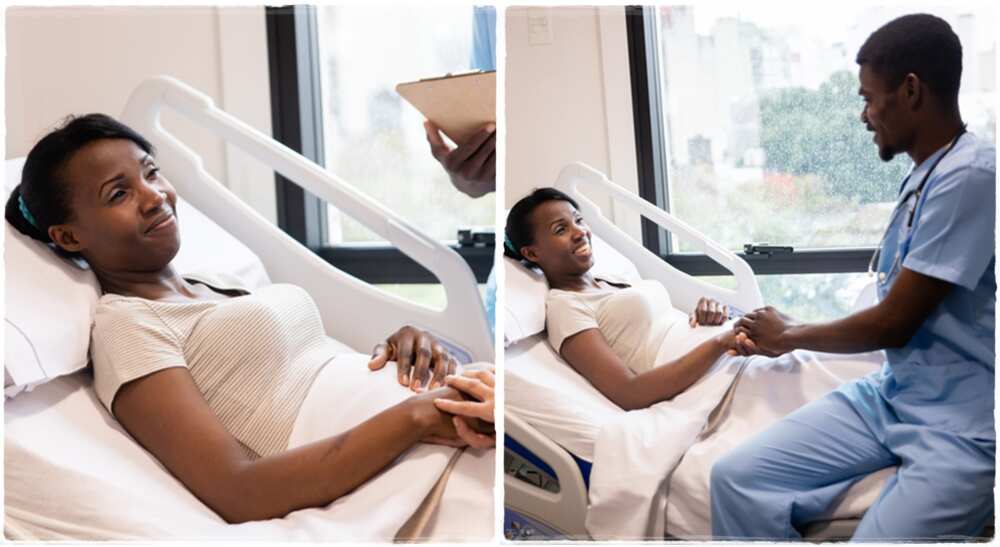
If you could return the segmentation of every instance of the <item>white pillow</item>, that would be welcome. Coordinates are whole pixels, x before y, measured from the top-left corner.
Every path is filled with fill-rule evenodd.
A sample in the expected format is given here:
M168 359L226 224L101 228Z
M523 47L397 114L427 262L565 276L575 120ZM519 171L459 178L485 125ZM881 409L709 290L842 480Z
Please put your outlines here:
M100 289L94 273L58 256L46 245L24 235L4 221L6 242L4 258L5 274L5 342L4 346L5 394L9 396L60 376L75 372L87 366L91 324ZM183 248L173 263L179 272L186 274L227 274L235 277L251 289L270 283L260 259L248 248L185 201L179 200L177 210ZM24 158L5 161L5 181L1 203L6 204L7 197L20 180Z
M506 346L545 330L545 303L548 286L543 274L538 270L529 269L514 259L504 257L505 279L505 294L504 309L505 315L504 334ZM638 281L640 276L634 264L627 258L597 236L593 235L592 244L595 263L593 269L595 274L624 279L633 282Z

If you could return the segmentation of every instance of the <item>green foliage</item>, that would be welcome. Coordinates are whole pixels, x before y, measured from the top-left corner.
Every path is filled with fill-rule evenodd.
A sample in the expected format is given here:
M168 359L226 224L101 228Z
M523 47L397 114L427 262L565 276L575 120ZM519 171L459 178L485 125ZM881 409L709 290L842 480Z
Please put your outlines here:
M761 275L757 278L764 302L775 307L800 321L808 322L825 321L845 316L851 312L854 303L864 287L873 281L866 274L860 273L844 274ZM735 278L729 276L701 277L701 280L716 286L732 289L736 288Z
M804 88L790 88L773 91L760 99L760 141L766 155L766 168L771 171L795 175L817 175L827 187L828 194L846 198L857 203L891 202L910 164L904 156L887 163L880 161L871 136L860 120L862 104L857 94L857 79L847 70L834 73L816 91Z

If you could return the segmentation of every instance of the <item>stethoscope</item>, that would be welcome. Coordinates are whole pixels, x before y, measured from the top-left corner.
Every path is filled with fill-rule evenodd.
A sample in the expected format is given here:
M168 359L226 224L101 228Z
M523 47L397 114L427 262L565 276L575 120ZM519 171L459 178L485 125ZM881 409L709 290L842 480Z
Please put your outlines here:
M960 131L945 150L931 165L915 189L909 190L898 202L889 220L889 226L883 235L869 263L868 270L869 276L873 276L877 267L883 247L890 231L902 207L914 196L913 202L909 209L907 222L906 226L908 230L912 228L918 206L925 186L930 176L940 162L955 146L966 130L964 124ZM889 274L885 272L878 272L878 283L885 283ZM898 251L890 271L894 271L901 259L901 254ZM902 184L900 192L906 187L907 177Z

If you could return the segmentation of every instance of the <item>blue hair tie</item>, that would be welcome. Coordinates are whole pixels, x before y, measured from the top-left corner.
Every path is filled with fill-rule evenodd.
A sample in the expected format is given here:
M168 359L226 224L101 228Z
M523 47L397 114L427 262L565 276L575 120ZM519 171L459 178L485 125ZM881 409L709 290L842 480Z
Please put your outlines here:
M513 244L507 236L505 234L504 246L513 253L518 254L517 250L515 249Z
M37 229L40 229L35 219L28 209L23 199L23 196L19 194L18 199L18 203L19 209L22 215L31 225Z

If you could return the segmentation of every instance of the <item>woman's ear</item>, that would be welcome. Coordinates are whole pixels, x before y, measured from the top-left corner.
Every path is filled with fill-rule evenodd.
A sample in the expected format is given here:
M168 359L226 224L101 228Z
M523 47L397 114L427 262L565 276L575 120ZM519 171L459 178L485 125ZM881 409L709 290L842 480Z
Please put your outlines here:
M520 250L521 255L528 260L532 262L537 262L538 255L537 254L532 246L523 246Z
M53 243L65 251L72 253L77 253L84 247L77 238L72 228L66 224L59 225L54 225L49 227L48 234Z

